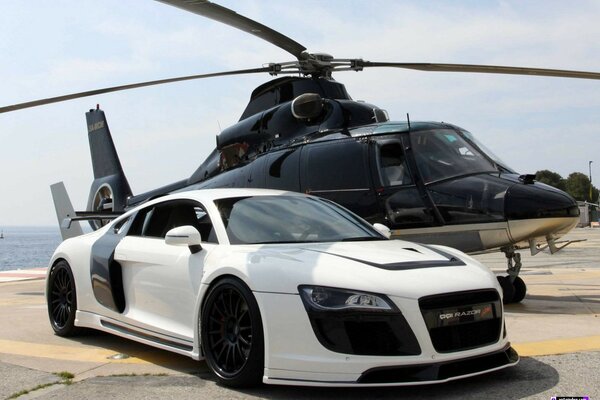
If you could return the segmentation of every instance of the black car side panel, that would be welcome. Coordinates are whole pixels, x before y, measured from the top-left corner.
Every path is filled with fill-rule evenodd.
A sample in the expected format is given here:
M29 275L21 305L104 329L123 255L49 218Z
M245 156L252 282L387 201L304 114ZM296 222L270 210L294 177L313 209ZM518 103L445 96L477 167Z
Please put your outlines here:
M121 313L125 310L125 303L121 267L118 262L114 261L114 255L116 247L124 237L110 230L106 234L96 241L92 247L90 265L91 281L94 295L99 303L112 310Z

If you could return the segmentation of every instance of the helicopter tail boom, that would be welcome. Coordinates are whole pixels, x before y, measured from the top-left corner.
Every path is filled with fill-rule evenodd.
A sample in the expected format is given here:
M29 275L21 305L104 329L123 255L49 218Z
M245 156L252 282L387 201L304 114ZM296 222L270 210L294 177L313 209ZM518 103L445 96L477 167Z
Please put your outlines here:
M119 212L124 210L127 200L132 194L132 192L123 170L103 111L98 108L86 112L86 117L90 150L94 176L88 200L87 210L95 212ZM93 224L93 228L99 228Z

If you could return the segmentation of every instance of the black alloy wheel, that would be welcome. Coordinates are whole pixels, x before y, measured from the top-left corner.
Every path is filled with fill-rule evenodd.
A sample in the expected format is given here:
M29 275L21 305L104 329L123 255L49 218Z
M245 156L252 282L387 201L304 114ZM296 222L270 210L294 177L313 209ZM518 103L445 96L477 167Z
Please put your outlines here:
M215 284L207 296L201 317L201 342L207 364L216 375L220 383L233 387L240 387L256 385L262 381L264 366L264 348L262 324L259 310L256 300L246 285L236 279L226 278Z
M51 325L55 333L60 336L71 336L80 332L74 325L77 306L75 282L69 263L61 259L52 269L47 282L47 301L48 313Z

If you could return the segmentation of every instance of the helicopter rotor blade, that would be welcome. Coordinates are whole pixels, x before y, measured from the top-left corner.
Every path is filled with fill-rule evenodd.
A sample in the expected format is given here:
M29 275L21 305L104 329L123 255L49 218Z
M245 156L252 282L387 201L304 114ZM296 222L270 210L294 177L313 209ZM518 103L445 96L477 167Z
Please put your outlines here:
M519 67L484 65L462 64L421 63L406 63L384 62L359 61L355 63L359 67L391 67L425 71L444 72L466 72L496 74L505 74L535 76L562 77L568 78L591 79L597 80L600 79L600 73L584 71L564 70L539 68Z
M194 75L172 78L157 80L117 86L87 91L65 95L48 98L0 107L0 113L4 113L37 106L54 103L85 97L107 93L133 89L143 87L183 81L223 76L249 74L256 73L273 72L273 66L259 68L238 70L213 73Z
M286 51L294 56L299 60L304 58L303 53L307 48L292 39L258 22L239 14L232 10L206 0L156 0L161 2L205 17L228 25L258 37Z

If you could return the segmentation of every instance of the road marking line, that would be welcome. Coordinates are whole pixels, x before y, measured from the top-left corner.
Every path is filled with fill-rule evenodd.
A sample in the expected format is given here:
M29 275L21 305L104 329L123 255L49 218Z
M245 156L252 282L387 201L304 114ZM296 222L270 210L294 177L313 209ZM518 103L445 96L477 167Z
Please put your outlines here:
M153 362L131 356L126 359L109 359L109 357L119 353L119 351L97 348L77 347L57 345L53 345L25 342L0 339L0 353L24 356L38 357L72 361L111 363L142 364L150 364Z
M590 336L586 337L559 339L535 342L515 343L513 346L521 356L541 356L580 352L583 351L589 351L600 350L600 336Z
M59 360L87 362L137 364L154 364L162 358L160 354L155 354L151 352L140 354L140 358L134 356L124 359L114 359L108 358L123 351L99 348L79 347L43 344L9 340L0 339L0 353L24 356L48 358ZM520 343L513 343L513 346L522 357L553 355L586 351L600 351L600 336L584 337Z

